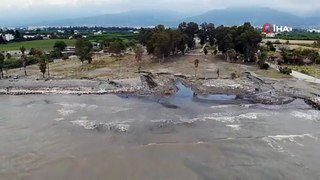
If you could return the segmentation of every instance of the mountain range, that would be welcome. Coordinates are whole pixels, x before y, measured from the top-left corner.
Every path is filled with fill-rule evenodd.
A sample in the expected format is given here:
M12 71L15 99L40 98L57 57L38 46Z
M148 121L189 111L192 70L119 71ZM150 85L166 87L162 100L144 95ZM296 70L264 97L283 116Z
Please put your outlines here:
M239 25L248 22L256 26L260 26L267 22L273 24L291 26L293 27L320 26L320 17L302 17L269 8L252 8L249 7L245 8L232 8L213 10L194 16L189 17L185 14L172 11L159 10L137 11L131 11L114 14L109 14L80 18L74 18L51 21L28 24L29 25L60 26L91 26L95 25L100 26L119 26L140 27L153 26L160 24L173 27L177 26L181 21L189 22L191 21L199 23L206 22L210 23L211 22L217 25Z

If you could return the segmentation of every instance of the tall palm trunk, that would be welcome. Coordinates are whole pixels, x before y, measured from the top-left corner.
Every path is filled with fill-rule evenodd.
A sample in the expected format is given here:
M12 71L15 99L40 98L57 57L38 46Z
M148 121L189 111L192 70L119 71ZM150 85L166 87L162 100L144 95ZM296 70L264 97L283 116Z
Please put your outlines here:
M26 69L27 63L26 56L25 58L23 54L23 61L24 73L26 77L27 75L27 70Z
M50 77L50 73L49 64L49 60L47 64L48 73L48 77Z

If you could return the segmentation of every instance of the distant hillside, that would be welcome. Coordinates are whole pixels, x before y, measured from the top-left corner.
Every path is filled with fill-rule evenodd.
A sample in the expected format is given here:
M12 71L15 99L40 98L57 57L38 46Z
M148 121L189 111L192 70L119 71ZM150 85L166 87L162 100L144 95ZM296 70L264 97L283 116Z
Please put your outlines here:
M108 14L97 16L88 17L84 18L68 19L56 21L41 23L37 24L45 25L64 26L64 25L71 26L90 25L105 26L127 26L131 27L152 26L159 24L164 24L170 26L175 26L178 21L184 17L184 15L175 12L169 11L153 10L155 11L131 11L115 14Z
M131 11L115 14L109 14L83 18L69 19L47 22L38 23L35 25L60 26L81 26L85 25L110 26L128 26L132 27L149 26L153 26L159 24L163 24L167 26L176 26L183 21L193 21L198 23L207 22L211 22L218 25L239 25L245 22L251 22L253 25L260 26L266 22L274 24L292 26L296 27L300 26L312 26L310 25L320 26L320 17L304 18L287 13L268 8L229 8L227 9L215 10L209 11L199 15L191 17L186 17L185 15L171 11L154 10L144 11Z
M213 22L218 25L239 25L245 22L249 22L254 25L261 25L268 22L269 23L281 25L296 26L320 25L320 18L303 18L287 13L268 8L227 8L229 9L215 10L209 11L203 14L196 16L183 19L186 21L194 21L199 23L204 22Z

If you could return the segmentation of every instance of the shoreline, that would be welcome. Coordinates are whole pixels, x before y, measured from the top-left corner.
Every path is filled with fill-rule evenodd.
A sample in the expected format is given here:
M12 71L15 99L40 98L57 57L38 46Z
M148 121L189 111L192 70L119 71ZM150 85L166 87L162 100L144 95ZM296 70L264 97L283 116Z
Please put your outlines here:
M303 100L309 105L315 109L320 110L320 98L315 94L301 90L294 93L285 88L275 87L254 75L248 72L244 73L241 77L235 79L225 78L221 79L215 78L200 78L190 77L182 74L158 73L145 72L140 73L140 77L118 80L50 80L46 81L38 80L0 80L0 95L80 95L103 95L110 94L132 96L144 96L167 97L173 96L178 93L179 89L176 83L180 82L185 86L190 88L192 92L196 95L204 96L221 94L234 95L241 100L246 100L253 103L258 103L272 105L278 105L287 104L299 98Z

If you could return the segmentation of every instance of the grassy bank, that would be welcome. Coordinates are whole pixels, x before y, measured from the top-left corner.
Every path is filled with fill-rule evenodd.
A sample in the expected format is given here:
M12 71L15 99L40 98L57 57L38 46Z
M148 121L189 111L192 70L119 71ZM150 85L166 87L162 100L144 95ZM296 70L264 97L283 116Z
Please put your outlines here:
M63 39L51 39L49 40L37 40L31 41L17 42L5 44L1 44L0 47L0 52L3 51L14 51L18 50L23 46L28 50L32 48L43 50L52 50L53 48L54 43L57 41L64 41L69 46L74 46L75 44L75 40Z
M273 69L268 69L270 70L257 70L259 71L255 72L261 76L271 78L280 79L287 78L291 78L291 76L289 75L283 74Z
M302 73L305 74L315 77L320 77L320 65L308 65L304 66L289 66L290 69L291 67L291 69Z

